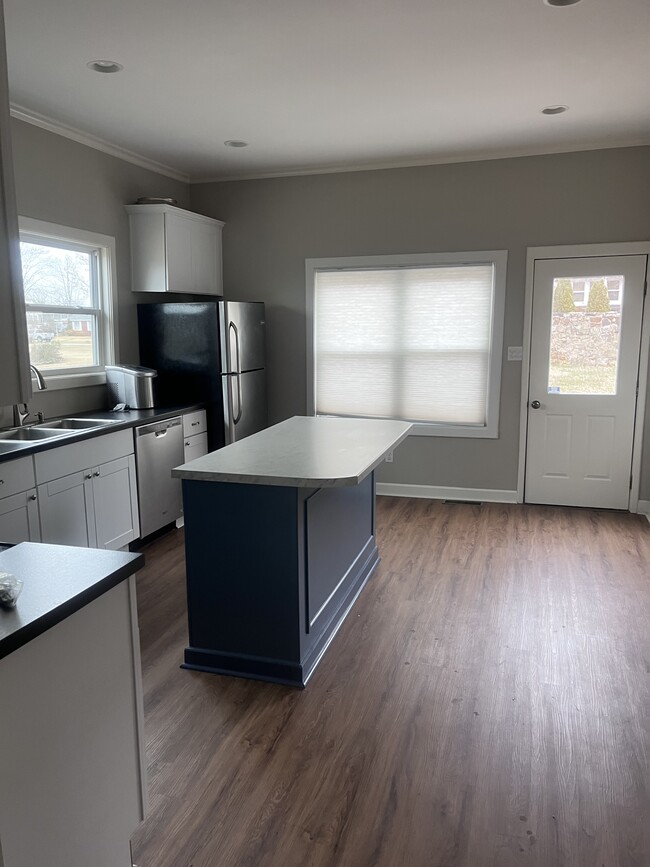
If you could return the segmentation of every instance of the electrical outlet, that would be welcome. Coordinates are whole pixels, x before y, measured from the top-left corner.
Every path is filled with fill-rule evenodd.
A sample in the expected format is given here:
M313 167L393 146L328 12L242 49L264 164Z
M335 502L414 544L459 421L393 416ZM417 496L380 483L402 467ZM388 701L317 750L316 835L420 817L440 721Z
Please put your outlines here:
M389 463L393 462L393 451L391 451L386 455L385 460L388 464Z

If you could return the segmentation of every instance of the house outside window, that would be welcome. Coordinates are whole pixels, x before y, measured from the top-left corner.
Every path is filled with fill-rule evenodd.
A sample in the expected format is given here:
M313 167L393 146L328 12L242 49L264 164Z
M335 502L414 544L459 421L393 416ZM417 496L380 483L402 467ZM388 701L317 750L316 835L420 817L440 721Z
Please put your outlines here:
M115 328L112 280L114 272L115 243L112 237L20 217L20 241L30 360L47 377L48 387L67 387L105 382L104 366L115 359Z
M308 343L308 411L315 414L378 418L396 418L414 422L414 434L471 437L498 437L498 423L507 251L306 260L307 281Z
M593 284L603 278L591 277L583 278L571 278L574 304L577 308L588 307L590 294ZM623 276L612 276L604 278L610 307L614 311L620 311L622 300Z

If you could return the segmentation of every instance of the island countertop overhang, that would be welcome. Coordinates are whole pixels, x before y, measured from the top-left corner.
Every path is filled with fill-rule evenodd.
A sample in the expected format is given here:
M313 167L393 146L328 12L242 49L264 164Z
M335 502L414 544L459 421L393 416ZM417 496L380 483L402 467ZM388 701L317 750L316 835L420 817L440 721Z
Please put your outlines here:
M393 420L345 418L321 416L313 417L295 416L289 419L223 448L174 469L171 475L186 480L227 482L243 484L290 486L295 487L343 487L357 485L373 471L408 435L412 427L411 423Z

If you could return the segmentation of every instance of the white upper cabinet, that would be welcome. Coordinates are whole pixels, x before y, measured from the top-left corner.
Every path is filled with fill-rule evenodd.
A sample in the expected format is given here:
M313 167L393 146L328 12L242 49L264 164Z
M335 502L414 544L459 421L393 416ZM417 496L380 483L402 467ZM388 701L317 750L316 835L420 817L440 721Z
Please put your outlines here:
M130 223L132 278L132 290L136 292L170 292L215 295L222 295L222 235L223 222L168 205L126 205Z

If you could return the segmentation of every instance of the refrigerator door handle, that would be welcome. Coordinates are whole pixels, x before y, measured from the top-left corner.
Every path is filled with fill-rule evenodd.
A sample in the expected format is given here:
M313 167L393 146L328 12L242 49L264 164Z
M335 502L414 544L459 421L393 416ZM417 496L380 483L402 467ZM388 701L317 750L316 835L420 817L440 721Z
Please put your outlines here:
M235 338L235 345L236 361L234 373L237 380L237 402L238 406L236 414L233 412L233 424L237 424L240 420L242 415L242 401L241 378L241 359L240 350L239 331L236 325L233 321L229 321L229 331L231 328Z
M235 323L231 321L229 324L229 334L231 329L234 334L235 338L235 344L236 362L234 370L228 372L233 372L237 374L241 374L240 353L239 331Z
M236 377L237 383L238 405L238 410L233 420L233 423L236 424L239 422L242 416L242 412L243 408L242 403L241 375L241 374L237 372Z
M241 376L235 373L231 373L226 377L227 381L228 397L228 410L231 427L234 432L234 426L240 421L242 414L242 403ZM234 379L236 379L237 410L235 412L235 401L232 387Z

